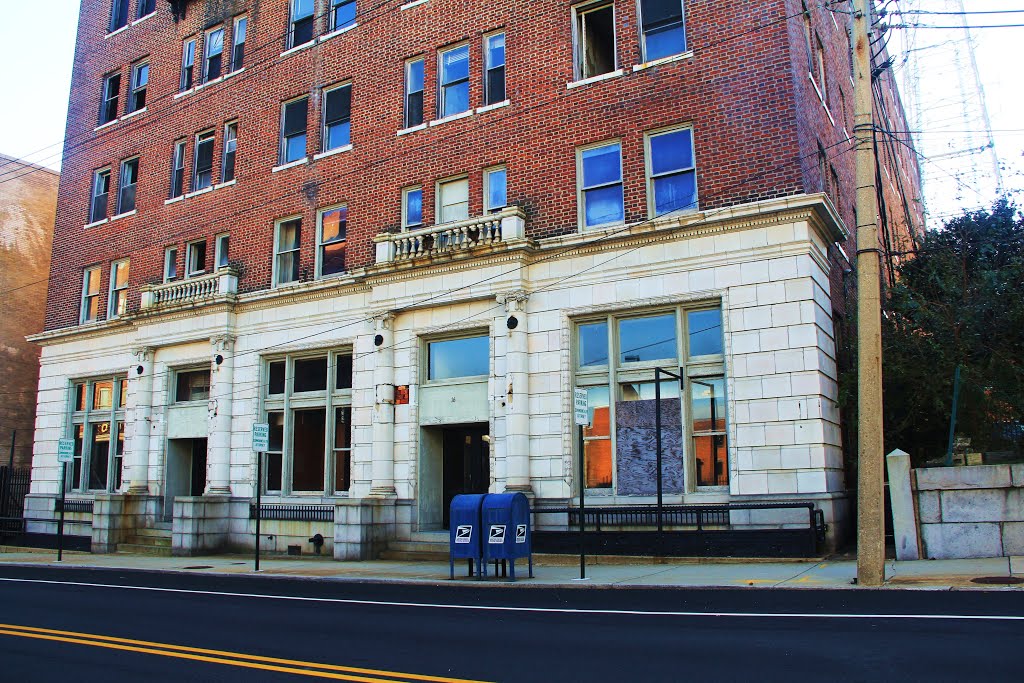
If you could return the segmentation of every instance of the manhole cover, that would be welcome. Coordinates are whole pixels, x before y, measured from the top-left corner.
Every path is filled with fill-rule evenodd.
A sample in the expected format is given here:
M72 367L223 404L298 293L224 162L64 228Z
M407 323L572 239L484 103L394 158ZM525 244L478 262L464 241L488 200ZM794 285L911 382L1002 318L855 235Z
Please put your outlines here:
M1008 585L1024 583L1024 578L1013 576L1002 577L996 576L994 577L980 577L971 579L971 583L991 585Z
M198 565L194 566L187 566L182 568L187 570L191 570L210 569L214 566L205 565Z

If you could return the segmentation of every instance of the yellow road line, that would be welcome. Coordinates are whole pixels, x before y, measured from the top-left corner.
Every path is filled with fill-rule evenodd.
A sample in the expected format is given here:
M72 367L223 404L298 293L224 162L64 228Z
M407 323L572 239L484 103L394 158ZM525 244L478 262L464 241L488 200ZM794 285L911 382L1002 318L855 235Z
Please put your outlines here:
M220 664L362 683L403 683L410 680L434 683L484 683L479 681L344 666L231 652L77 632L7 624L0 624L0 635L6 635L78 644ZM351 674L367 674L373 678Z

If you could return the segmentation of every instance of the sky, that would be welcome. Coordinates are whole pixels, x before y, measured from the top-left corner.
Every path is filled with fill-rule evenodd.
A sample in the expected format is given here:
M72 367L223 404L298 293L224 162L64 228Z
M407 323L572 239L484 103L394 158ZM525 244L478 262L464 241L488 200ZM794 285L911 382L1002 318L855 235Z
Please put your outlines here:
M0 70L0 91L6 93L0 111L0 152L59 170L80 0L51 0L46 5L47 31L25 31L23 27L37 24L40 4L11 0L0 0L0 64L14 65ZM1017 193L1018 202L1024 205L1024 93L1020 73L1024 27L974 30L977 60L995 139L995 147L1003 169L1003 188ZM929 211L932 216L944 216L991 203L993 192L990 188L973 189L961 179L955 182L957 190L930 197ZM965 4L970 11L1021 9L1019 14L970 15L970 24L1024 24L1024 0L968 0ZM924 177L964 178L963 160L949 158L937 160L922 159ZM922 100L941 98L947 87L949 78L921 73ZM956 0L889 0L885 5L926 10L945 9ZM889 47L898 65L905 45L900 31L895 31ZM950 17L917 15L916 19L926 24L946 25ZM931 146L922 142L920 149L935 150L934 140L943 136L942 130L930 132ZM934 44L936 32L918 33ZM941 58L941 49L929 56Z

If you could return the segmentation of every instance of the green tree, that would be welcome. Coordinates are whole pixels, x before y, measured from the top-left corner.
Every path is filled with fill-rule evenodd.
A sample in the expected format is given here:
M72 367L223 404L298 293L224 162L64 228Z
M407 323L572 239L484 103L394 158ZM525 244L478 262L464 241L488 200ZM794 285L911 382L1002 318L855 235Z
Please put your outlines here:
M941 458L946 451L955 369L959 364L962 374L957 434L970 437L973 451L1019 449L1019 439L1012 438L1024 415L1024 216L1006 199L998 201L991 209L968 213L947 222L943 229L927 231L917 254L898 265L896 284L889 290L883 322L885 439L887 451L898 447L910 453L917 464Z

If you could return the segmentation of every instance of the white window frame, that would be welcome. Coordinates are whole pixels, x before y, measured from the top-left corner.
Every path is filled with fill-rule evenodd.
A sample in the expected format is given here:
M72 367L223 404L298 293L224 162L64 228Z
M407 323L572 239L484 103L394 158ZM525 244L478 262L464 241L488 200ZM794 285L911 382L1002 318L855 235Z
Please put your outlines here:
M140 156L133 156L121 161L119 170L117 194L116 215L119 215L137 210L138 202L137 191L140 172ZM132 208L126 211L122 204L122 193L127 186L135 186L135 193L132 198ZM136 178L134 183L125 183L127 173L129 166L134 162L135 166L135 174Z
M215 147L215 129L208 129L197 133L194 135L193 164L193 171L191 181L191 188L194 193L212 187L214 183L213 151ZM209 171L209 182L201 187L199 184L199 170L198 166L200 146L207 140L211 146L211 165Z
M279 165L285 165L291 163L296 163L308 157L309 141L309 95L305 94L282 102L279 120ZM306 100L306 124L304 133L305 143L302 155L297 159L288 160L286 155L288 139L285 134L286 110L289 105L302 100ZM290 137L297 137L296 134Z
M455 341L466 339L487 338L488 357L487 361L488 369L492 365L495 349L495 341L488 328L479 328L420 337L422 352L422 361L419 368L421 385L445 385L475 383L485 380L489 377L490 368L484 374L472 375L467 375L438 379L431 379L430 354L430 344L437 343Z
M580 232L593 231L625 224L625 187L623 171L622 144L621 139L614 138L576 148L577 194L578 224ZM620 164L619 169L619 180L617 184L621 186L623 191L623 220L587 226L586 219L585 192L589 190L612 186L616 183L607 183L590 187L584 186L583 152L613 145L617 145L619 149Z
M469 180L468 174L460 174L438 180L435 185L435 225L458 222L470 218L471 214L470 208L471 206ZM466 213L465 217L446 220L444 200L445 189L457 183L465 183L466 190L465 195Z
M69 407L66 425L70 438L74 438L78 427L83 427L81 450L74 458L79 461L68 468L67 479L63 482L64 492L90 493L99 491L114 492L120 490L115 484L116 478L122 478L121 487L125 483L123 477L124 450L118 455L118 445L124 448L124 441L118 438L126 422L125 410L127 401L122 401L126 392L127 377L115 375L77 379L72 381L69 390ZM110 438L110 447L108 451L107 480L106 489L91 489L89 485L92 455L91 429L105 424ZM96 382L112 382L111 409L93 408L94 395ZM77 410L76 398L78 385L83 387L84 410ZM78 482L73 478L76 463L80 468Z
M423 185L411 185L403 188L401 196L401 222L403 230L414 230L423 227L425 224L423 213ZM420 222L414 224L410 224L408 218L408 198L409 194L418 190L421 194L421 218Z
M128 109L127 114L144 110L146 106L145 102L141 107L136 105L136 97L141 90L148 95L148 86L150 71L150 65L148 59L144 59L133 64L131 70L131 76L127 107ZM138 85L139 73L144 66L146 69L146 84L141 86Z
M174 199L180 197L186 192L185 179L185 162L187 139L183 138L174 142L172 154L172 162L169 195L169 199ZM175 188L176 182L176 175L180 173L180 187Z
M222 23L221 25L213 27L204 32L203 41L203 57L202 82L205 83L218 78L223 75L224 69L224 55L226 31L226 26ZM220 52L215 55L210 53L210 37L219 31L221 34L221 45ZM221 60L219 69L217 74L210 74L210 59L216 56L220 56Z
M358 17L358 8L356 0L327 0L329 16L329 31L333 32L345 29L353 28L357 25ZM355 5L356 13L350 23L343 26L338 26L335 19L337 7L349 3Z
M222 233L215 236L214 241L215 246L214 263L214 271L229 267L230 233Z
M683 211L674 212L681 214L699 211L700 194L697 185L696 152L696 143L694 130L692 124L684 124L645 132L644 137L645 167L645 176L646 180L648 217L652 219L656 218L656 201L654 183L656 179L652 169L652 139L662 135L685 130L690 131L692 164L689 168L678 169L668 173L662 174L658 177L673 175L692 171L694 175L694 192L696 200L693 206Z
M483 105L485 106L498 104L508 98L508 74L507 59L508 55L507 38L506 31L502 30L483 35L483 59L484 63L483 74ZM490 62L491 56L489 45L489 41L498 36L503 36L504 40L503 55L503 62L500 66L503 70L502 84L503 86L503 97L499 99L493 99L490 91L488 74L491 70L498 67L492 66Z
M232 36L231 53L229 69L229 73L233 73L244 67L245 43L248 37L248 16L243 14L234 18L232 26ZM244 28L241 32L245 34L242 41L238 40L240 31L239 26L244 23ZM236 52L240 46L242 49L241 60L237 59Z
M471 86L472 76L472 51L469 43L465 41L460 43L446 47L438 51L437 64L437 118L441 119L465 113L472 110L472 90ZM461 49L465 49L467 56L467 75L465 79L461 79L447 84L443 83L444 67L444 56ZM446 88L454 87L464 82L467 87L467 96L466 109L458 112L445 113Z
M101 106L100 110L99 125L103 125L117 121L120 108L121 72L113 72L105 75L102 80ZM108 102L115 101L112 114L107 117ZM117 90L111 95L111 82L117 78Z
M195 60L197 45L197 37L194 36L183 40L182 57L179 84L179 92L185 92L195 87ZM186 80L186 74L189 76Z
M127 277L130 277L129 262L128 257L111 262L110 271L108 293L108 302L107 319L111 320L119 317L127 312L128 303L127 299L128 291L128 282ZM120 267L124 267L128 272L123 286L118 287L116 283L116 274ZM122 291L124 296L124 311L119 313L117 303Z
M322 271L323 267L323 257L322 248L324 245L322 238L323 219L325 214L335 210L342 209L346 209L346 235L344 240L336 240L326 243L331 244L338 242L345 242L347 246L347 223L348 219L347 212L348 207L346 203L341 203L324 207L317 211L316 230L316 241L315 270L317 279L338 277L348 273L348 265L346 262L346 270L341 272L324 275Z
M483 174L483 194L484 214L494 213L502 210L508 206L508 197L507 188L508 174L506 165L498 165L484 169ZM493 206L490 204L491 196L491 180L492 174L500 172L505 173L506 185L505 203L500 206Z
M237 157L238 135L239 124L237 119L227 122L224 126L222 155L221 174L221 183L230 182L237 178ZM232 174L232 178L226 178L228 155L233 153Z
M105 220L110 214L110 194L112 175L112 167L108 166L94 171L91 186L89 209L89 223L93 223ZM106 205L102 216L96 216L96 205L97 198L101 195L106 195ZM100 182L102 178L106 178L107 187L105 192L101 193L97 192Z
M178 278L177 263L178 248L176 244L165 248L164 261L163 282L170 282ZM173 266L174 274L170 274Z
M206 274L206 240L195 240L187 243L186 248L185 271L184 277L187 279L197 277ZM193 268L193 261L196 259L197 247L202 244L203 260L202 268Z
M97 265L83 268L82 289L80 308L80 324L93 323L99 321L100 310L98 305L100 293L101 275L101 267ZM90 293L88 288L90 276L93 272L96 277L96 288L94 293ZM95 317L90 318L88 314L90 303L94 297L97 303Z
M272 279L273 287L277 287L289 285L301 281L301 261L300 259L299 278L285 282L280 281L281 274L279 264L280 256L285 253L296 253L299 258L301 255L302 215L298 214L276 220L274 226L273 244ZM298 246L285 252L279 251L280 241L280 233L283 225L296 220L299 220L299 242Z
M352 81L346 81L323 88L321 100L322 104L321 121L321 151L326 152L351 146L351 125ZM347 122L349 125L349 140L345 144L334 147L328 147L328 124L326 119L327 113L326 103L328 94L344 88L349 88L349 115Z
M582 2L572 7L573 54L574 76L577 81L596 77L615 72L619 68L616 24L617 20L614 4L614 0L595 0L591 2ZM613 44L612 48L614 58L612 69L604 74L590 74L586 72L585 55L585 30L581 30L585 21L585 15L608 6L612 10Z
M290 0L288 10L287 48L291 49L316 42L317 36L316 26L317 22L317 17L316 0L311 0L312 4L312 11L311 15L305 15L297 20L312 18L311 39L302 43L296 43L294 34L297 19L295 15L297 4L299 0Z
M687 54L690 50L689 43L689 36L686 24L686 0L679 0L681 7L683 38L684 45L681 51L657 58L658 62L663 59L668 60L679 55ZM653 60L648 56L647 37L643 27L643 4L642 0L637 0L637 10L638 28L640 36L640 41L643 58L646 63Z
M407 59L404 65L405 89L404 98L403 127L408 128L423 125L425 121L425 83L426 85L425 58L422 56ZM423 72L422 84L419 90L410 90L411 84L411 66L417 63L421 63ZM410 116L411 109L410 108L409 97L417 93L420 93L419 113L417 123L412 123Z

